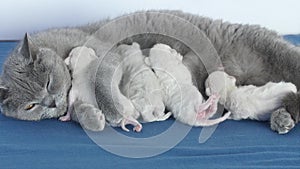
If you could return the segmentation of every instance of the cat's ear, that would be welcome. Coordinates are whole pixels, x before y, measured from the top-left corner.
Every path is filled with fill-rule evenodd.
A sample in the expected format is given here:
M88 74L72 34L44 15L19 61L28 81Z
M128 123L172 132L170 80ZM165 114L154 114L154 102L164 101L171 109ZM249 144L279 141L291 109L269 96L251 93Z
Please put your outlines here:
M36 60L36 50L35 50L36 48L31 41L31 40L28 33L26 33L23 40L23 44L21 50L21 54L27 59L31 62L34 62L32 61Z
M7 88L0 77L0 103L1 103L6 99L8 95L7 96L8 92L8 86Z

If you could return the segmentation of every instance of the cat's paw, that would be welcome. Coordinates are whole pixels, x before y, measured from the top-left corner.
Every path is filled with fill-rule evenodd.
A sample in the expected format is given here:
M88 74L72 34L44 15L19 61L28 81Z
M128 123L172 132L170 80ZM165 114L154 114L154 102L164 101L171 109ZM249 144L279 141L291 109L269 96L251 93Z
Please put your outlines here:
M288 112L283 108L282 108L273 112L271 115L270 121L271 129L279 133L280 134L285 134L289 132L295 125L294 121L291 116L289 112Z
M101 110L100 110L92 105L82 103L84 104L82 104L76 108L76 114L78 121L81 125L83 127L86 129L93 131L101 131L104 129L105 125L105 117Z

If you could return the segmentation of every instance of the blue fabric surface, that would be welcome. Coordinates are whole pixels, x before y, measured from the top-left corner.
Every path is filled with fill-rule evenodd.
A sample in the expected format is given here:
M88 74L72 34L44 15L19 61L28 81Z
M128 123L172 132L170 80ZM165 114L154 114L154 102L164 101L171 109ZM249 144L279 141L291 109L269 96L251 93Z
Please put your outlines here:
M105 169L120 168L125 169L140 168L144 169L167 168L219 168L300 168L300 125L296 126L291 132L285 135L280 135L270 130L268 122L260 122L247 120L239 121L228 120L220 124L211 137L204 144L199 144L198 139L202 128L192 128L180 143L170 150L157 156L145 158L128 158L115 155L103 149L93 142L78 124L71 122L60 122L55 119L36 122L21 121L6 117L0 114L0 169L19 169L26 168L31 169L38 168L42 169L65 168L100 168ZM173 118L167 121L144 124L143 133L124 132L119 129L115 129L118 133L133 137L140 138L141 143L144 140L139 137L145 138L159 134L169 128L174 122ZM0 57L1 67L7 55L17 43L13 42L0 42ZM286 36L286 38L296 44L300 42L300 35L296 36ZM130 149L131 145L120 147ZM110 146L115 147L119 146L112 143ZM149 148L157 148L154 146Z

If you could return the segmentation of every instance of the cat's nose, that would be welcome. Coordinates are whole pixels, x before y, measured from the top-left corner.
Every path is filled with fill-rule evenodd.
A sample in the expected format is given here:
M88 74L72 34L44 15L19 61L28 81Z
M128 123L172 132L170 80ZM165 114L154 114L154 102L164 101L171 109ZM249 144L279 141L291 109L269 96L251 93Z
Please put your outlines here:
M48 107L51 108L55 108L56 106L55 100L53 100Z
M54 100L52 97L48 96L49 97L45 97L42 102L43 105L49 108L55 108L56 106L55 98Z

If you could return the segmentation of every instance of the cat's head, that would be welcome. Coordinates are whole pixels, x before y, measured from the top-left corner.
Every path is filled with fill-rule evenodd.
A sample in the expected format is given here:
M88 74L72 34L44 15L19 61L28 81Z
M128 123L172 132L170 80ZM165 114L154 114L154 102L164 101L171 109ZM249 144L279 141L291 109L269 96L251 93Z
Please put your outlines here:
M53 50L46 48L42 48L34 44L28 35L26 34L24 39L16 48L7 59L3 67L3 72L0 79L0 100L2 113L7 116L23 120L39 120L49 118L55 118L64 114L67 109L67 94L71 84L71 80L69 72L61 57L56 54Z

